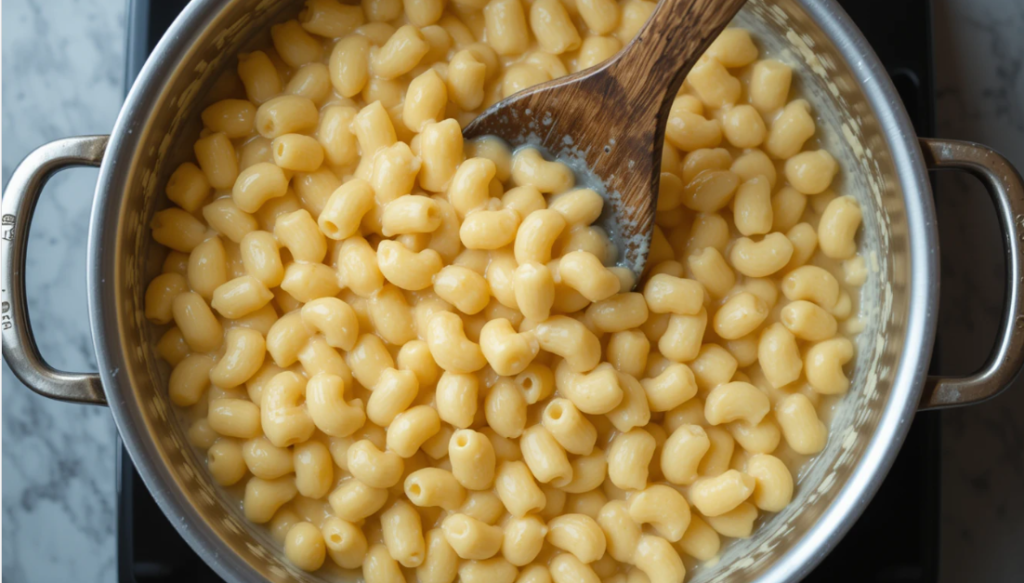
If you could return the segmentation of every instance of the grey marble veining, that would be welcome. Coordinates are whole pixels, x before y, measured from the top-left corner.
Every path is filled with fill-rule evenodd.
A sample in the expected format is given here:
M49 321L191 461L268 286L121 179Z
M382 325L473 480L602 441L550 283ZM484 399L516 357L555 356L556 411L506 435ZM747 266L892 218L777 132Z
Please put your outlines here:
M111 581L116 579L116 532L115 429L106 409L50 402L25 389L3 365L3 580L24 582L75 581ZM26 153L49 140L66 136L110 131L121 102L124 55L125 0L5 0L3 14L3 183ZM942 581L1013 581L1024 568L1024 420L1024 382L989 404L943 413ZM1024 15L1021 0L935 0L939 131L943 136L977 140L993 145L1024 169ZM59 368L84 371L95 367L87 325L84 270L87 221L96 171L74 170L53 179L38 208L29 246L28 282L31 314L43 355ZM1001 312L1002 290L987 283L1004 272L994 220L983 193L972 180L946 174L939 179L939 221L941 231L968 242L957 249L943 249L944 278L940 344L947 372L967 372L982 362L989 348L982 342L958 344L950 339L966 336L992 338Z
M70 581L107 582L116 580L115 520L115 428L107 409L51 402L30 392L3 366L3 580L29 583ZM4 186L17 163L33 149L47 141L71 135L110 132L122 100L125 1L50 0L43 2L20 0L3 3L3 149L2 172ZM96 170L72 170L54 178L41 199L31 231L27 268L30 312L42 353L55 367L71 370L95 370L95 361L88 331L85 288L85 244Z

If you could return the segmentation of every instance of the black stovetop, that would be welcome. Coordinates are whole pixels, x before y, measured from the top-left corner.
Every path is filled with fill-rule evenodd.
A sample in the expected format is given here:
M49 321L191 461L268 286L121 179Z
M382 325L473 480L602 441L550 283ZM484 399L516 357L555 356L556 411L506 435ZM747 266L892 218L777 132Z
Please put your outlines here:
M811 582L920 583L937 581L938 563L939 465L939 416L934 413L918 413L893 467L864 514L836 548L806 580ZM864 33L887 68L905 104L919 136L934 135L934 87L932 37L932 9L930 0L839 0ZM201 583L221 581L181 538L156 505L122 447L118 467L119 492L118 507L118 570L121 583L158 583L182 581ZM126 80L129 87L152 48L188 0L134 0L130 2Z

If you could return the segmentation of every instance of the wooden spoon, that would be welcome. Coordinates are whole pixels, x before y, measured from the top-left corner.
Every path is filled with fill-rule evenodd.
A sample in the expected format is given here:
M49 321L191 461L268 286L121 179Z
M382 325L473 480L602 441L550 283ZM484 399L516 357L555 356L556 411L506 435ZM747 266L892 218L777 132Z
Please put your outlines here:
M638 277L642 273L652 238L660 177L662 144L670 107L684 78L702 54L744 4L746 0L661 0L644 27L623 51L600 65L520 91L490 107L463 130L465 139L494 135L515 147L528 144L540 147L551 155L582 160L590 172L603 183L614 216L605 221L628 266Z

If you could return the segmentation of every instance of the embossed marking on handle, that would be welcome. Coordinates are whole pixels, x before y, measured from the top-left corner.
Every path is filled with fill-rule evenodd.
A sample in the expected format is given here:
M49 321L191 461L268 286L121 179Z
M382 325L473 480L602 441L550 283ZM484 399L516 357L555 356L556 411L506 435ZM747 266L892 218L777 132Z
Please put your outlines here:
M94 404L106 404L99 375L95 373L72 373L55 370L44 361L35 342L28 313L25 283L26 249L31 219L43 188L50 177L60 170L74 166L99 166L103 158L109 136L84 136L53 141L35 150L25 158L12 175L2 201L2 240L0 244L0 263L3 279L0 309L0 327L2 331L2 349L3 357L17 377L35 392L53 399Z

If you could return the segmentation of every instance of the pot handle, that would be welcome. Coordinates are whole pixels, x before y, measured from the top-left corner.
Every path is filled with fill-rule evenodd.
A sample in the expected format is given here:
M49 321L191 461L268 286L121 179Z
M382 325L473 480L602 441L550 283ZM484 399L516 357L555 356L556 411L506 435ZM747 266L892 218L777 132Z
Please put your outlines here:
M72 373L55 370L42 358L32 332L27 306L25 282L26 250L31 220L43 188L51 176L62 169L74 166L100 166L110 136L81 136L53 141L31 152L15 170L10 179L2 201L2 240L0 244L0 263L4 282L0 289L2 300L0 323L2 330L2 354L14 374L29 388L46 397L58 400L102 405L107 403L99 375L95 373Z
M931 376L927 379L918 410L936 409L977 403L996 396L1010 385L1024 364L1024 259L1024 179L1007 159L987 146L965 141L923 138L920 142L928 169L958 169L971 173L983 182L995 205L1004 241L1007 269L1006 303L1002 323L993 352L982 370L967 377L953 378Z

